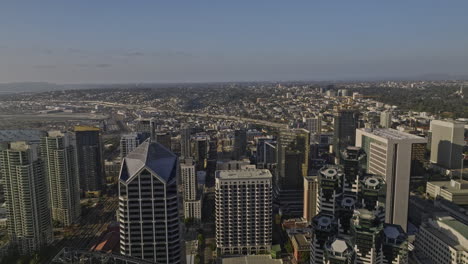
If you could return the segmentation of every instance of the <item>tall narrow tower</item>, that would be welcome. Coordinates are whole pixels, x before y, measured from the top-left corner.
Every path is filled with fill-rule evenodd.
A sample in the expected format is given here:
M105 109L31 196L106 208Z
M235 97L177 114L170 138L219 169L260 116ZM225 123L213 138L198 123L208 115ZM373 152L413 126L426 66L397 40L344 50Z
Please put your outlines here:
M41 139L41 156L45 165L45 169L48 181L50 200L50 204L52 211L52 218L56 221L65 226L69 226L79 217L81 212L80 207L80 200L78 172L78 164L76 152L76 146L74 137L68 133L62 133L58 131L51 131L46 136Z
M101 190L102 185L104 182L104 174L102 154L102 144L100 134L100 129L96 127L82 126L75 127L75 132L78 160L78 164L80 179L80 188L84 191L94 191Z
M385 208L386 214L385 223L401 225L404 231L407 229L408 210L408 202L410 190L410 179L412 168L412 163L413 145L426 144L426 139L421 137L391 129L356 129L356 146L361 147L368 157L366 167L368 173L374 174L383 177L386 184L386 197Z
M334 153L338 156L341 150L345 149L348 146L354 146L355 143L356 131L358 120L358 113L356 110L346 109L337 109L334 116L334 126L333 149Z
M121 254L152 261L156 263L174 264L181 263L181 245L179 229L177 186L178 163L176 155L160 144L146 141L123 159L119 181L119 209L118 216L120 224L120 248Z
M12 142L8 148L0 150L0 175L4 182L5 188L8 225L8 234L12 243L17 246L22 254L29 254L39 249L52 241L52 227L46 176L43 162L38 158L38 145L29 145L24 142Z
M180 134L181 148L181 157L184 158L188 158L192 156L191 149L191 131L190 127L186 126L186 127L181 128Z
M182 180L183 190L184 216L185 218L192 219L196 221L201 221L201 196L198 190L198 185L195 162L191 159L185 159L183 163L180 164L180 172Z

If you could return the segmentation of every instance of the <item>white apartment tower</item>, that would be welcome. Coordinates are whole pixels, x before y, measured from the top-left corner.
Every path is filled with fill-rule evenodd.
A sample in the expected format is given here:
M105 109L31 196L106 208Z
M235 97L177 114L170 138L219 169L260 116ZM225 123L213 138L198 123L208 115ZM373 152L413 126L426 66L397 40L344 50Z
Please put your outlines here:
M185 218L193 219L197 221L201 221L201 196L198 190L198 185L195 162L191 159L185 159L183 163L180 164L180 171L182 180L183 190L184 214Z
M143 139L143 135L139 133L131 133L129 134L123 135L120 140L120 156L122 160L125 156L126 156L132 151L138 147L138 145L142 143Z
M373 174L382 176L386 183L386 209L385 223L400 225L406 231L407 229L408 205L411 169L414 145L421 144L426 144L426 139L421 137L391 129L364 129L356 129L356 146L362 148L367 155L367 172Z
M314 117L308 118L306 120L306 125L305 129L309 131L311 134L320 135L321 133L322 127L321 125L322 119L321 115L315 115Z
M120 225L120 250L122 255L130 256L152 261L159 264L174 264L181 263L180 227L178 213L177 181L178 167L178 159L173 153L159 143L145 141L123 159L119 180L119 203L118 218Z
M80 193L77 156L75 139L71 133L63 133L59 131L50 131L46 136L41 139L41 156L45 166L45 171L47 175L50 199L50 206L52 210L52 218L64 226L69 226L81 215L80 198Z
M223 255L254 254L265 254L271 250L272 236L272 176L269 170L263 169L246 169L244 170L226 170L216 171L216 242L218 247Z
M30 254L51 242L52 238L52 224L49 203L49 198L47 184L47 179L43 164L38 155L38 145L29 145L24 142L12 142L8 147L0 150L0 175L4 183L8 225L8 235L12 243L17 246L21 254Z

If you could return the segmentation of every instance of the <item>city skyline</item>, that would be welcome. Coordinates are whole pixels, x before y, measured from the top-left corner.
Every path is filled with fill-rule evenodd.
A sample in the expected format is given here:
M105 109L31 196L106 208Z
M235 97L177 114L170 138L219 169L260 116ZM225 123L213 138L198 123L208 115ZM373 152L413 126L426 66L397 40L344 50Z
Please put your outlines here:
M365 264L468 263L468 44L467 0L359 1L162 1L86 0L66 2L57 0L27 1L4 0L0 6L0 222L0 264L31 263L222 264Z
M30 81L62 83L111 83L243 81L344 80L441 77L465 78L468 71L468 37L463 32L468 20L464 13L468 4L463 1L452 1L449 5L435 1L423 1L380 3L368 1L356 3L333 3L301 1L292 6L278 1L263 3L222 3L212 2L175 4L171 3L157 3L146 1L139 4L131 4L120 1L93 3L83 1L67 4L57 1L22 3L8 1L2 5L0 29L5 37L0 46L0 83Z

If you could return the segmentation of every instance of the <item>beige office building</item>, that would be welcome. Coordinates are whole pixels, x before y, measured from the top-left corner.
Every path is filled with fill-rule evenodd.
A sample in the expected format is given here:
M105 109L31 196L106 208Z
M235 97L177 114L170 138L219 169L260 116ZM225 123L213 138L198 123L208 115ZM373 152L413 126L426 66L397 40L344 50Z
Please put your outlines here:
M308 177L304 177L304 199L303 218L309 223L311 223L314 216L317 215L317 197L319 189L319 185L318 176L306 176Z
M461 166L463 146L465 145L464 138L464 124L461 122L433 120L430 125L431 135L431 150L430 161L447 169L460 169Z
M387 223L400 225L406 231L407 227L410 178L412 167L412 160L413 144L426 144L426 139L421 137L391 129L369 129L364 128L356 130L356 146L363 148L368 157L367 162L367 172L384 177L387 186L386 195L386 211L385 222Z
M439 181L427 182L426 187L426 194L431 197L434 198L440 197L444 199L454 203L458 205L468 205L468 181L462 180L464 181L456 180L451 179L453 180L449 181Z

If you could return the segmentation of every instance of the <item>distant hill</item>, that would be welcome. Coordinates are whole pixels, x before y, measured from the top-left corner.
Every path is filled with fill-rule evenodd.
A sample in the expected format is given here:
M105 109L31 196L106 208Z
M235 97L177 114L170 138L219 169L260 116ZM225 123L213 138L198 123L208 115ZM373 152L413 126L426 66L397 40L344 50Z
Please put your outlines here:
M19 82L17 83L0 83L0 93L3 94L11 93L30 92L42 92L46 91L59 90L63 89L63 86L51 83L41 82Z
M103 85L95 84L59 84L43 82L16 82L14 83L0 83L0 94L22 93L25 92L42 92L62 90L82 89L103 88L108 88L113 85L101 84Z

